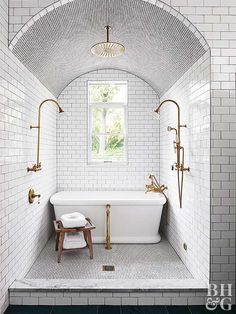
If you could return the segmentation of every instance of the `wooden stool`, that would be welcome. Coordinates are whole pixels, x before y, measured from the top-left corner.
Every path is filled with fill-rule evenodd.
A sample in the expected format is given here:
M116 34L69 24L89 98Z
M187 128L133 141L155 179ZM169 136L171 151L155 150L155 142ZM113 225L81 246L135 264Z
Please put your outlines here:
M91 230L95 229L95 226L88 217L87 219L86 217L87 223L84 227L74 228L64 228L62 222L60 221L53 221L56 234L56 251L58 251L58 255L57 262L59 263L61 262L61 258L62 252L67 251L72 251L81 249L88 248L90 253L90 259L93 259L93 248L92 243ZM76 232L83 232L85 241L86 242L86 246L82 248L64 249L63 250L63 246L65 235L65 233L74 233Z

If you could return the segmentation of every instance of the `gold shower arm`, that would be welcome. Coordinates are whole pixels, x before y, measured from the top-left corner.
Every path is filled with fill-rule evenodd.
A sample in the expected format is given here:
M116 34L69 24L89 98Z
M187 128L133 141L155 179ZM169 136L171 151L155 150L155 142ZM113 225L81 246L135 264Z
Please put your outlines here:
M176 105L177 109L177 120L178 118L177 125L177 139L176 143L177 151L177 167L181 166L180 165L180 133L180 108L177 102L171 99L167 99L163 101L160 104L154 111L159 114L161 106L165 103L170 102Z
M180 126L181 128L180 121L180 108L177 102L171 99L167 99L163 101L162 101L158 107L154 110L157 113L161 112L160 111L161 106L165 103L167 102L171 102L175 104L177 108L178 116L178 124L177 131L179 139L180 139Z
M27 169L28 173L29 171L33 171L36 172L41 170L40 155L40 138L41 120L41 109L44 103L49 102L51 102L57 106L59 110L59 113L61 113L65 111L62 109L57 101L53 99L46 99L39 105L38 114L38 125L36 126L30 126L30 129L36 128L38 129L37 142L37 157L36 164L35 164L30 168L29 166Z

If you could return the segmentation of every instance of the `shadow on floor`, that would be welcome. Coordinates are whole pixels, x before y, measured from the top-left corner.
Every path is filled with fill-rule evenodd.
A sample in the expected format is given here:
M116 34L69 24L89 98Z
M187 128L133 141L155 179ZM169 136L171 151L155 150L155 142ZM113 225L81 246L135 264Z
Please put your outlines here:
M226 312L220 309L219 307L213 311L207 310L204 305L200 306L95 306L45 306L16 306L10 305L4 314L195 314L208 313L212 312L213 314L224 313ZM236 306L233 306L231 311L226 311L229 312L236 312Z

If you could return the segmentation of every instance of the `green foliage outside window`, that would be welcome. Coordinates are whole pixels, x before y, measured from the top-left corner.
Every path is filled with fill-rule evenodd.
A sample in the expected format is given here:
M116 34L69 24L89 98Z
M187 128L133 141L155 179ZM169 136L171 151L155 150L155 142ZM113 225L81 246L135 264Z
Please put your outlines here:
M95 84L90 86L89 94L90 98L90 102L102 104L108 103L110 105L104 107L101 105L92 107L91 111L92 119L92 160L103 160L122 161L124 158L124 117L125 113L123 107L117 107L110 104L117 98L117 94L121 92L122 85L114 84Z

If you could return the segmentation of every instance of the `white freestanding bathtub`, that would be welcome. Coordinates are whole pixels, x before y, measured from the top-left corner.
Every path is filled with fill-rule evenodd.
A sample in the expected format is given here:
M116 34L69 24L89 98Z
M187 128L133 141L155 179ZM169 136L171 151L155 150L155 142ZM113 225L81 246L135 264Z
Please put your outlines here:
M106 206L108 203L111 207L110 222L111 220L111 243L158 243L161 239L159 229L163 205L167 201L162 193L146 193L143 191L62 191L53 195L50 200L54 206L55 216L58 221L62 214L69 213L77 211L90 218L95 224L96 228L92 233L94 243L105 243L105 238Z

